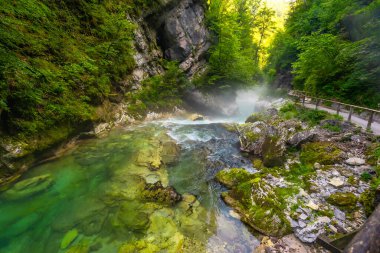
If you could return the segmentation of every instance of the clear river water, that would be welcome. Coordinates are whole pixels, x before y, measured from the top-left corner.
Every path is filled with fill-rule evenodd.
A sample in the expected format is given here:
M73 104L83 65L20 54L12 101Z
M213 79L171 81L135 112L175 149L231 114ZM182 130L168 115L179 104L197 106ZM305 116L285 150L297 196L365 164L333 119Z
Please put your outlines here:
M221 192L226 190L214 180L215 173L224 168L243 167L253 171L251 163L239 151L238 138L219 123L211 121L164 120L143 123L139 125L115 129L104 138L84 140L77 146L58 159L44 163L29 170L14 187L0 195L0 252L14 253L93 252L105 253L120 252L218 252L251 253L259 243L252 232L220 198ZM171 186L182 195L182 200L173 205L157 202L152 199L142 198L144 185L159 182L165 187ZM168 142L169 144L166 153L177 159L160 165L158 169L147 166Z

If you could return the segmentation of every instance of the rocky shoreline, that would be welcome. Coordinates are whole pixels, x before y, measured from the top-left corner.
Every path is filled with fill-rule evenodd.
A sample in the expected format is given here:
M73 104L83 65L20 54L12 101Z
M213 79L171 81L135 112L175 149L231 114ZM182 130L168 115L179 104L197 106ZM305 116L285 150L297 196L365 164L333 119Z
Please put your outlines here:
M364 223L377 204L375 196L379 194L380 190L370 183L377 178L379 171L379 161L370 154L379 144L378 138L368 133L363 132L357 127L338 118L334 119L331 115L324 115L323 119L311 123L296 117L288 117L289 112L303 110L291 103L283 105L281 109L272 108L262 112L251 115L244 124L225 125L228 130L236 132L239 136L241 150L249 156L257 172L252 173L240 168L228 168L218 173L216 179L228 188L227 192L223 193L222 198L226 203L234 208L244 222L265 235L257 252L287 252L290 246L285 244L280 238L289 238L289 234L293 234L301 241L308 244L315 242L318 236L322 235L334 239L359 229Z

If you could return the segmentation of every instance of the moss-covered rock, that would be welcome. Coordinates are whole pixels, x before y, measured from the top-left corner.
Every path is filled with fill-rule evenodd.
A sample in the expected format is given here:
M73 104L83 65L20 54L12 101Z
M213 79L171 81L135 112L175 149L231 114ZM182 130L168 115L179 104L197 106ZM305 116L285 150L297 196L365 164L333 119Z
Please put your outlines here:
M277 135L273 136L268 136L266 137L262 147L263 159L263 163L266 167L270 167L281 166L284 162L285 158L285 154L284 154L286 149L284 141L281 141L281 136Z
M166 187L162 186L161 182L159 180L158 182L151 184L152 183L147 183L142 193L142 198L146 200L167 205L173 205L178 202L182 199L180 194L178 194L174 188L170 186Z
M266 114L262 113L255 113L251 114L246 120L245 123L254 123L258 121L265 121L269 120L270 116Z
M15 184L15 185L5 192L4 192L2 196L7 199L14 200L25 198L29 197L42 192L48 188L53 184L53 179L50 174L45 174L47 175L43 175L23 180Z
M272 236L282 236L291 232L291 227L283 211L286 205L285 195L278 194L274 188L266 183L261 178L256 175L247 173L244 169L234 169L227 171L223 171L219 173L217 179L227 186L231 188L231 190L222 194L222 198L226 203L234 208L241 216L242 220L256 230L264 234Z
M353 193L348 192L342 193L344 192L337 192L339 193L334 193L330 195L327 199L327 202L331 204L343 208L341 209L351 210L355 209L358 199Z
M375 191L371 189L365 191L360 195L359 200L359 202L363 205L366 216L368 217L371 215L375 208Z
M302 146L302 150L300 156L301 161L306 164L313 164L317 162L320 164L325 165L331 165L341 161L341 156L342 152L334 143L328 142L315 142L311 143L307 143L303 145Z
M254 175L243 169L238 168L234 168L232 169L219 171L216 176L216 179L221 183L226 186L230 188L234 187L241 183L251 180L254 176Z

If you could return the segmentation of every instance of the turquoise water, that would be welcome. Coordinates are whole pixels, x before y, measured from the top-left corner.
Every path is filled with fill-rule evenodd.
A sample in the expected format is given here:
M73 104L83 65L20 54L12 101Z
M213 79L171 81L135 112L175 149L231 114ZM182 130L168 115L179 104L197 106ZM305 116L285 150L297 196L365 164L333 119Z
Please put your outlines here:
M226 206L220 198L220 194L224 189L212 179L216 172L226 166L250 166L241 156L229 133L218 124L200 125L163 122L155 122L131 128L113 130L106 138L82 141L77 147L58 159L38 166L26 173L18 184L0 196L0 252L20 253L61 252L213 252L252 252L258 242L245 225L235 218L230 208ZM155 183L161 181L163 187L171 186L182 195L182 200L173 205L145 198L142 190L147 183ZM152 169L156 158L171 161ZM166 152L170 152L169 158L159 158ZM173 149L177 160L171 162ZM163 146L170 148L165 152Z

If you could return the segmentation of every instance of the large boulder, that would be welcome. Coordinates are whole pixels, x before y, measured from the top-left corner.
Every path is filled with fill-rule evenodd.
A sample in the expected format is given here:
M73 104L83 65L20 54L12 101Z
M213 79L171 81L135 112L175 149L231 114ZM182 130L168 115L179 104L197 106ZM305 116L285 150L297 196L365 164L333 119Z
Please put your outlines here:
M230 188L230 191L222 193L222 197L224 201L238 212L242 220L256 230L266 235L280 237L290 233L292 230L289 222L283 212L286 201L281 196L277 195L274 188L256 175L247 173L244 169L235 169L231 170L224 170L219 172L216 177L219 182Z
M298 147L303 144L308 142L312 142L317 136L317 134L313 131L309 130L305 130L305 131L298 132L294 134L287 140L287 144L294 147Z
M284 161L284 157L286 149L286 138L287 134L286 129L281 128L277 128L269 124L265 123L261 121L258 121L254 123L248 123L242 126L240 126L238 130L241 147L241 150L263 158L264 165L268 167L281 166Z

